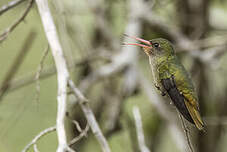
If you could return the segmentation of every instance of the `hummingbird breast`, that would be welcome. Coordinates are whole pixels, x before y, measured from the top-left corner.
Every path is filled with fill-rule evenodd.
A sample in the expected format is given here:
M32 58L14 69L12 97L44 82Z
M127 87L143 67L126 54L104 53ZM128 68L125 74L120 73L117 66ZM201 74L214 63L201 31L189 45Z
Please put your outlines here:
M153 79L156 85L159 85L157 86L161 87L159 79L159 75L157 70L157 68L158 70L157 65L154 61L154 59L151 59L153 58L149 56L149 63L151 68Z

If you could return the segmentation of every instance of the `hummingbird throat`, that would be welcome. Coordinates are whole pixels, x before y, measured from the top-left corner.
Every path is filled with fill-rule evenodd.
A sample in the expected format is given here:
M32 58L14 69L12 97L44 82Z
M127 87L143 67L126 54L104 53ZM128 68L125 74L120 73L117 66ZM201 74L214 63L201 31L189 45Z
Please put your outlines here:
M146 55L150 56L152 53L152 52L151 48L145 47L143 47L143 51L144 51ZM150 57L149 56L149 58L150 58Z

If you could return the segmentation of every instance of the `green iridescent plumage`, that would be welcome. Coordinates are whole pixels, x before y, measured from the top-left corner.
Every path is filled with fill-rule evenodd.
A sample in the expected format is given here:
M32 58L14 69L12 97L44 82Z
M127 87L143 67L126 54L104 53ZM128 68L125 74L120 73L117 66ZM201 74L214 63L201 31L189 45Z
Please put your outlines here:
M156 88L163 94L167 94L171 99L178 110L188 121L196 125L199 130L204 130L204 124L201 118L199 111L198 98L191 80L187 72L176 55L176 54L172 45L168 40L160 38L158 39L153 39L149 41L134 37L130 37L146 44L128 43L125 45L135 45L143 47L144 51L148 56L151 67Z

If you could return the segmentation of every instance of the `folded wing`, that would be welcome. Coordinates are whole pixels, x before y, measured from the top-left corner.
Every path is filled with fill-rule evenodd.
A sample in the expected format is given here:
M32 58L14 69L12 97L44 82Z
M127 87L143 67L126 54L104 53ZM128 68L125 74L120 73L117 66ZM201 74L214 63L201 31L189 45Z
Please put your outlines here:
M170 77L172 78L162 79L161 82L164 88L168 94L171 99L178 110L184 117L186 119L190 122L196 125L196 126L199 130L203 130L204 129L204 125L203 123L199 112L197 102L193 100L195 99L189 94L184 94L184 93L179 91L176 85L174 78L174 76Z
M184 101L184 97L179 91L177 88L175 83L173 77L165 79L160 80L162 81L161 82L164 88L168 94L174 104L179 112L183 115L185 119L186 119L190 122L194 124L194 122L186 106Z

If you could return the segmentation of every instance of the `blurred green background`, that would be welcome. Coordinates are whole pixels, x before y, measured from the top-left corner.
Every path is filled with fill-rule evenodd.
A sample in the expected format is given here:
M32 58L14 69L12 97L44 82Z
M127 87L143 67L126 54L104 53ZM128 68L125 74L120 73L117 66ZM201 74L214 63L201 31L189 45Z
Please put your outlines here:
M0 105L0 152L13 152L20 151L41 131L55 124L56 117L57 103L56 99L57 93L57 84L56 75L40 80L40 97L38 103L35 98L37 94L35 82L15 90L9 91L2 99ZM177 152L178 150L169 132L165 127L165 123L159 116L156 111L148 101L150 99L140 90L138 94L124 98L122 106L123 111L119 119L120 129L113 133L108 139L112 151L116 152L135 151L134 146L137 142L133 136L130 128L134 123L132 112L132 107L135 105L139 106L141 112L147 145L154 151L161 152L167 151L172 152ZM63 46L68 45L69 51L65 50L66 59L78 61L91 52L83 51L89 49L89 43L97 46L102 45L108 48L108 43L96 41L100 36L96 30L95 19L86 1L70 0L61 2L64 7L63 12L57 9L53 0L49 3L58 28ZM0 84L2 84L3 79L20 50L25 42L26 36L31 32L35 32L35 38L22 64L13 79L17 79L22 78L37 72L43 53L46 48L48 43L46 39L36 5L34 4L26 18L0 45ZM227 73L227 55L223 53L218 59L218 68L206 68L205 71L206 82L208 87L205 106L201 104L204 117L219 117L219 112L216 107L221 107L226 105L226 86L227 81L225 76ZM127 20L127 1L113 0L102 1L107 9L106 20L111 23L109 27L113 35L121 41L125 28ZM209 21L216 27L221 29L217 30L211 28L205 38L227 34L227 2L220 0L209 0ZM180 26L179 23L171 21L177 19L176 5L179 1L163 0L159 1L155 0L153 11L164 18L167 22L173 22L176 26ZM14 22L26 8L27 1L23 3L0 16L0 31L2 32ZM56 131L42 138L38 143L39 150L42 152L48 152L55 151L57 147ZM89 130L89 136L78 143L79 151L89 152L102 151ZM218 137L217 152L226 152L226 144L227 139L226 132L226 122L224 120L218 120L225 123L221 128L222 131ZM111 86L111 82L105 80L103 84L93 86L87 96L95 101L100 99L102 90L106 84ZM139 54L139 66L152 84L152 78L148 63L144 54ZM149 37L166 36L160 32L150 28L144 24L143 37ZM180 53L179 55L188 70L194 61L191 56L186 53ZM81 73L85 71L80 67L74 70L71 74L75 79L76 83L80 81ZM62 15L66 25L68 35L61 34L61 25L58 20ZM44 63L44 69L54 64L50 50ZM8 0L0 0L0 7L8 3ZM113 83L119 80L122 81L121 76L115 76ZM100 124L104 121L105 115L98 117ZM94 65L98 67L106 62L99 62ZM225 118L226 113L222 113L221 117ZM193 135L198 133L193 129ZM215 140L217 137L208 137ZM121 85L116 86L117 91ZM219 128L215 127L214 131ZM195 143L196 146L200 143Z

